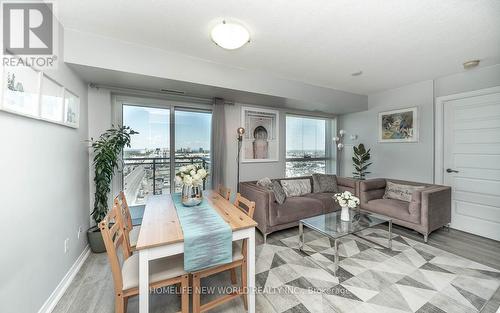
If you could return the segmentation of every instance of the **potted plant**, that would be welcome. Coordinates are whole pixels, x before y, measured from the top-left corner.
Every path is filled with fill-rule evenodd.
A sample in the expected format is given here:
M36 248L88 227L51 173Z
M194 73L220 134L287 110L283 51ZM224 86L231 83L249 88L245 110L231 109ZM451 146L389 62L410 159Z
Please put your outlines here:
M367 169L372 163L367 163L370 159L371 155L370 154L370 149L366 150L363 144L361 142L358 146L354 146L353 148L354 152L354 156L352 158L353 163L355 171L353 172L354 176L354 178L358 179L363 180L366 178L366 174L367 174L371 173L366 171Z
M104 244L98 225L106 215L108 211L108 196L111 191L111 184L115 171L120 163L119 158L124 147L130 147L131 134L138 134L127 126L115 127L113 127L105 131L97 140L91 139L90 146L93 150L94 156L93 160L95 189L93 210L91 214L96 225L87 230L87 238L92 251L95 253L101 253L106 251Z

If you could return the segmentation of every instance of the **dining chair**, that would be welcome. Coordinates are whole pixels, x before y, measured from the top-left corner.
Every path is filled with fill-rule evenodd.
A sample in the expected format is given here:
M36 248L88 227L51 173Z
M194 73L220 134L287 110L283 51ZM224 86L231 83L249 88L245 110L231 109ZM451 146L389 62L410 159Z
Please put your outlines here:
M219 185L218 188L217 192L227 200L229 201L230 199L231 193L231 189L221 185Z
M191 273L192 277L193 309L193 313L205 312L215 307L240 296L242 296L245 308L248 309L247 296L246 297L247 279L247 239L237 242L233 242L233 258L231 263L226 264L202 270L197 272ZM232 284L237 284L236 269L240 267L241 277L241 287L235 291L220 297L205 304L201 305L201 279L225 271L231 271L231 280ZM248 200L237 193L234 205L244 213L253 218L255 207L255 202Z
M113 277L115 294L115 313L125 313L127 310L128 299L139 294L139 254L131 255L129 250L125 243L126 240L122 217L119 210L115 203L114 207L99 224L100 229L106 249ZM189 313L189 274L184 271L183 260L183 254L177 256L159 259L150 262L149 280L150 282L149 287L154 289L179 284L181 289L181 313ZM121 263L117 253L121 248L123 256L123 262Z
M121 212L123 218L123 222L125 229L124 233L127 240L126 242L129 249L131 253L134 251L137 243L138 237L140 230L140 226L133 226L132 220L129 207L124 193L123 191L119 191L121 192L115 197L114 202L115 206L117 206Z

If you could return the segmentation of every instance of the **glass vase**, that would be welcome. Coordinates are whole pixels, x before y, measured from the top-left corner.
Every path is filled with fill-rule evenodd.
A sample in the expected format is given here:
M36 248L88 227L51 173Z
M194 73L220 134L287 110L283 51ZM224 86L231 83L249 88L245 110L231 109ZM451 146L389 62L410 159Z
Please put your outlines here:
M190 207L198 205L202 202L203 198L202 187L200 186L187 185L183 185L182 187L181 198L182 204L185 206Z

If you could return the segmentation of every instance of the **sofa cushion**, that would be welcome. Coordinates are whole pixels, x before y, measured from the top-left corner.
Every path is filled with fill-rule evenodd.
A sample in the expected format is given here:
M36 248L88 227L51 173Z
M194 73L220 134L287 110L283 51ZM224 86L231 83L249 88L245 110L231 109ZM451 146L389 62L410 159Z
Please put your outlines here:
M333 197L335 193L310 193L303 196L309 198L316 199L322 202L324 207L324 213L327 213L335 211L340 209L340 207L335 201Z
M336 175L324 174L314 173L316 174L312 174L313 184L313 192L316 193L324 193L328 192L330 193L334 193L338 192L337 178Z
M276 200L279 204L283 204L286 198L286 195L282 187L278 181L273 181L271 185L271 188L274 193L275 198Z
M318 215L323 214L324 210L324 206L321 200L305 197L287 197L284 203L276 206L276 221L271 226L284 223L295 222L305 218Z
M294 179L290 180L281 180L280 182L287 197L294 197L301 196L305 194L311 193L311 183L310 179Z
M425 188L427 186L408 185L404 184L400 184L389 181L387 181L385 191L383 198L386 199L394 199L409 202L412 200L412 196L413 192L417 191L417 190Z
M415 214L411 214L409 209L410 203L405 201L392 199L375 199L368 202L362 205L362 209L381 214L390 217L413 223L419 223L420 216Z
M263 187L270 190L272 186L272 180L267 177L266 177L257 181L256 185L259 186Z

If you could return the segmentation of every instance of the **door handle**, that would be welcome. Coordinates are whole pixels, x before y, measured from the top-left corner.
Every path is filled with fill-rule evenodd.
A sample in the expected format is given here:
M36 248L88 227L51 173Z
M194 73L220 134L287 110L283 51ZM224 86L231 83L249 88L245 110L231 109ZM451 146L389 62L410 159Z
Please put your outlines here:
M446 172L449 173L459 173L459 171L448 168L447 170L446 168Z

